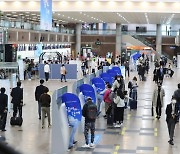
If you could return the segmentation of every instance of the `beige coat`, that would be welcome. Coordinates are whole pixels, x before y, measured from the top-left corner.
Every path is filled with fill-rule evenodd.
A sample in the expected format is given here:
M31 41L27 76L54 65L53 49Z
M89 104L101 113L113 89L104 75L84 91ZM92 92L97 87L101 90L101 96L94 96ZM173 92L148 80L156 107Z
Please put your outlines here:
M157 106L158 89L159 88L156 88L153 93L153 99L152 97L153 107L155 107ZM161 86L160 97L162 108L164 105L164 100L165 92L163 88Z

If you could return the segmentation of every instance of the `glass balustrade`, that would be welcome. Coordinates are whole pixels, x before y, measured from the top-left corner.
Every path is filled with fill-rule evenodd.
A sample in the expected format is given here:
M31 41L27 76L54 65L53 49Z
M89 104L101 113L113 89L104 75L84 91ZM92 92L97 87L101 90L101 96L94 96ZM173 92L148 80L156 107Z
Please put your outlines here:
M0 27L12 28L21 29L31 30L40 31L44 31L40 29L40 25L36 24L29 23L25 22L14 21L0 20ZM74 29L67 28L61 27L52 27L52 28L51 32L62 33L70 34L74 34L75 33Z
M114 29L112 30L82 30L81 33L83 35L114 35L116 34L116 30ZM139 32L134 31L123 31L122 34L125 35L137 35L142 36L140 35L147 36L156 36L156 31ZM177 31L168 31L170 32L166 31L162 31L162 36L176 36L180 33Z

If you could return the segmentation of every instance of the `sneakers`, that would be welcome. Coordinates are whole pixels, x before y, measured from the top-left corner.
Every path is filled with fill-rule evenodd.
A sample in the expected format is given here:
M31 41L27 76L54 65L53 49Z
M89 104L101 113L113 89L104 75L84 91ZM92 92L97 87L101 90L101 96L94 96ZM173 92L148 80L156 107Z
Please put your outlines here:
M90 145L90 148L94 148L95 146L94 142L93 144L92 142Z
M74 141L73 144L74 145L79 141Z
M112 126L114 126L114 128L119 128L123 125L122 124L116 123Z
M90 148L90 145L88 144L86 144L81 147L85 148Z
M68 151L67 149L68 152L73 149L73 146L68 147Z
M170 140L168 141L170 145L174 145L173 140Z
M49 126L48 124L48 128L51 128L52 125L50 124Z

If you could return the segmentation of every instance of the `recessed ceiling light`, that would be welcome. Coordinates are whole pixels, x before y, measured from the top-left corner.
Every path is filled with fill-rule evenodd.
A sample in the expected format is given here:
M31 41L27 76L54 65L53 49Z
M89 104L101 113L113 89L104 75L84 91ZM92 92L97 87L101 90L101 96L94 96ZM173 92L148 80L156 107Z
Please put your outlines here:
M58 14L59 16L61 15L59 14Z
M68 18L70 18L69 15Z

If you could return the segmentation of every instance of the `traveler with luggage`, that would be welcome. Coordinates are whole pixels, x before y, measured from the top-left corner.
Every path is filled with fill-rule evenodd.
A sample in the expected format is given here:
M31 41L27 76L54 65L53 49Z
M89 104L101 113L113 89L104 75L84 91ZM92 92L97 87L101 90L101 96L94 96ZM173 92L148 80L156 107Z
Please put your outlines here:
M169 144L174 145L173 141L175 126L177 122L178 118L178 109L179 111L178 106L176 102L176 100L173 96L171 102L171 103L167 105L166 109L166 113L167 117L166 115L166 120L168 128L169 136L170 140L169 141L168 140Z
M108 114L110 110L111 108L112 110L112 101L110 97L111 91L112 93L111 89L111 85L109 84L108 83L107 88L104 94L103 99L105 103L105 110L106 116L105 114L104 118L107 118Z
M22 113L23 99L23 89L19 87L21 87L21 82L17 82L17 87L13 88L11 92L12 99L11 103L13 104L13 117L11 117L10 122L10 123L12 126L16 125L21 126L23 121L22 117ZM17 117L17 112L19 112L19 114Z
M118 106L115 108L114 115L115 123L114 127L121 127L123 123L124 117L124 106L125 108L124 98L125 98L123 93L120 89L117 93L117 94L113 100L114 100L114 103Z
M134 75L132 82L131 80L128 84L128 88L130 89L129 96L131 99L129 101L130 110L133 109L137 109L137 90L138 84L137 83L137 79Z
M35 100L38 101L38 108L39 120L41 120L41 104L39 100L41 95L44 93L44 90L46 86L43 85L44 81L42 78L40 81L40 85L36 87L35 94Z
M11 103L13 104L13 117L16 117L17 115L18 110L19 112L19 117L22 117L22 113L23 99L23 89L21 87L21 82L17 82L17 87L13 88L11 92L12 99Z
M173 97L175 98L179 109L179 116L180 118L180 82L178 85L178 89L174 91ZM177 122L179 122L179 117L177 120Z
M163 88L162 89L162 84L160 81L155 88L153 94L152 103L154 108L156 108L156 114L157 114L156 118L159 120L161 116L161 110L164 105L164 100L165 92Z
M41 95L39 100L41 104L42 118L42 129L44 129L45 125L45 115L47 115L48 119L48 127L51 127L51 121L50 114L50 110L51 96L48 94L49 90L46 86L44 89L44 93Z
M6 131L5 127L6 127L7 114L8 110L8 97L5 93L5 89L3 86L0 90L1 91L0 96L0 128L2 131Z
M97 106L92 102L92 98L90 97L88 97L87 100L86 104L83 107L82 114L85 118L84 134L85 138L85 145L82 147L87 148L91 148L89 147L93 148L95 146L94 142L95 132L95 123L97 115ZM89 146L89 142L88 133L90 129L91 133L91 142Z

